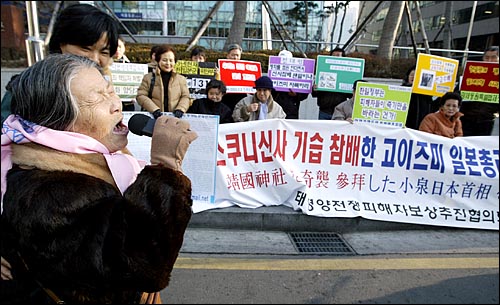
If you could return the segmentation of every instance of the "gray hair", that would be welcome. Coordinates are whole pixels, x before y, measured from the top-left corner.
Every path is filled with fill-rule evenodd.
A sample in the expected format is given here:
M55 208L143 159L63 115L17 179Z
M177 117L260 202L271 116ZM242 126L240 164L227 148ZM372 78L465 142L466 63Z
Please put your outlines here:
M499 53L499 46L489 46L491 47L487 47L484 52L485 53L489 51L492 51L497 53L498 55Z
M36 63L21 73L12 84L12 103L11 107L12 113L18 115L24 119L42 126L57 130L67 130L75 123L79 113L78 102L73 95L70 89L71 81L81 70L91 68L96 68L102 73L102 69L93 61L85 57L69 54L52 54L43 60Z
M227 52L230 52L232 50L237 49L242 52L243 51L241 46L238 44L230 44L228 47Z

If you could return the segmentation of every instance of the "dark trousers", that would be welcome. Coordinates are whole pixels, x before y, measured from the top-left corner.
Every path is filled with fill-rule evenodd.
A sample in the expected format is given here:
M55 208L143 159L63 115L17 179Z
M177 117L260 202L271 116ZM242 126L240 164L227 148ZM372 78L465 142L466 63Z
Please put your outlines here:
M491 135L494 125L494 120L483 120L468 118L464 116L460 119L462 123L462 129L465 136L487 136Z

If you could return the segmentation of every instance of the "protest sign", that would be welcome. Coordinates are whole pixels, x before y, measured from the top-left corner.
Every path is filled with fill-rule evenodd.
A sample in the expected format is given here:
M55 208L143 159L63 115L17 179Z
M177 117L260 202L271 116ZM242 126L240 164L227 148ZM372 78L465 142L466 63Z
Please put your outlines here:
M355 58L341 57L318 55L316 62L316 72L315 76L316 88L317 91L328 91L335 92L352 93L352 90L354 81L359 80L363 78L365 61L363 58Z
M186 77L189 90L190 94L190 98L195 99L207 98L206 90L206 86L210 80L215 79L216 71L216 62L200 62L192 61L178 60L175 65L175 71L180 74Z
M127 101L134 100L137 94L137 90L142 82L144 75L148 73L148 68L147 64L127 63L119 63L115 62L110 66L110 70L112 75L112 81L114 89L117 94L123 101Z
M487 62L467 61L466 64L461 82L460 91L463 100L484 102L491 103L499 103L499 63Z
M282 91L289 92L290 89L297 93L310 93L313 87L314 79L315 60L313 59L289 57L269 56L268 77L273 80L273 86L276 91Z
M218 61L221 80L225 83L227 89L227 93L255 93L255 80L261 77L261 63L259 62L239 60L219 59Z
M385 84L368 83L364 82L357 82L353 111L353 122L365 122L397 127L402 127L405 125L411 96L411 87L397 86Z
M440 97L446 93L454 90L458 68L458 60L448 58L434 55L419 53L418 55L414 80L412 88L412 92L415 93Z
M197 139L191 143L182 163L183 173L192 180L192 200L201 206L215 202L215 171L218 129L219 125L219 116L215 115L206 115L186 113L182 119L189 121L191 129L195 131L198 135ZM150 163L151 137L137 135L129 133L127 147L136 158ZM123 121L127 126L129 118L138 113L152 117L152 115L146 112L123 112L124 117ZM171 113L167 112L163 115L174 115Z

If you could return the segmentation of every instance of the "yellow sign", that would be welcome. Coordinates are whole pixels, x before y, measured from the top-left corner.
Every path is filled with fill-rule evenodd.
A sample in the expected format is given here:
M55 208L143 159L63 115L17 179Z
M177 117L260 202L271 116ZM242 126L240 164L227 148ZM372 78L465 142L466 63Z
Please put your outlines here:
M412 88L412 92L427 95L435 96L439 97L443 96L446 92L450 92L454 90L459 63L457 60L439 56L420 53L422 54L418 54L415 76Z

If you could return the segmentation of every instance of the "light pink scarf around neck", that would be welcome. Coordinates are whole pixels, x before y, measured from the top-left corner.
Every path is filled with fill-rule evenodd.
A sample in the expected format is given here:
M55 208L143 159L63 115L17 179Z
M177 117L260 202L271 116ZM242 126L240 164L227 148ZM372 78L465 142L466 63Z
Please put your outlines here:
M100 153L104 156L115 182L122 194L135 180L138 174L142 169L146 163L139 161L130 155L119 152L114 153L110 153L104 145L91 137L82 134L71 132L54 130L27 121L15 115L10 115L5 121L3 125L1 139L1 191L2 211L3 209L3 199L6 189L6 175L8 170L12 168L11 153L11 143L15 143L19 144L33 142L59 151L80 154Z

